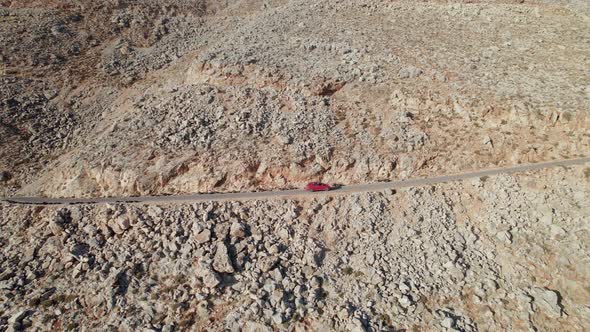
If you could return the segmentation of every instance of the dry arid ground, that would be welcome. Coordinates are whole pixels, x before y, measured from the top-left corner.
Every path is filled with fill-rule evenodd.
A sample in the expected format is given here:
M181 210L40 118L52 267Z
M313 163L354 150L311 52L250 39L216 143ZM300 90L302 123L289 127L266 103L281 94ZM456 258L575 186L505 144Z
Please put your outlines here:
M577 166L532 172L510 176L505 175L400 191L349 195L328 198L150 206L124 204L100 206L40 207L1 204L0 303L0 328L52 330L173 331L191 330L270 331L274 330L353 331L585 331L590 325L590 266L589 262L590 168Z
M300 188L313 180L347 185L386 181L590 155L590 2L579 0L435 0L413 1L377 0L0 0L0 196L86 197L156 195ZM498 176L403 190L319 198L150 206L133 204L57 206L0 205L0 330L135 330L174 331L184 330L451 331L584 331L590 329L589 197L590 169L589 165Z
M588 10L581 4L516 3L489 1L470 3L383 1L238 1L165 1L119 1L106 2L84 1L8 1L0 10L1 59L3 63L0 168L10 174L5 189L14 194L76 197L270 189L298 187L312 179L352 184L536 161L576 157L589 150L590 28Z

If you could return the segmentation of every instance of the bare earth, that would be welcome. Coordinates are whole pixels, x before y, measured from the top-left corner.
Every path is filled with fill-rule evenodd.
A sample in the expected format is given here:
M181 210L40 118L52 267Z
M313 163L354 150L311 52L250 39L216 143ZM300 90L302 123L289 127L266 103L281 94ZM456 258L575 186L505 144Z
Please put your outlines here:
M266 191L300 189L309 181L335 182L351 186L449 174L538 162L590 156L590 4L579 0L434 1L346 0L140 0L0 0L0 197L88 198ZM396 331L400 330L485 331L584 331L590 329L589 249L590 169L586 164L509 174L498 174L449 183L326 197L303 196L251 200L145 205L122 204L47 206L0 205L0 331L33 330L162 331L193 330L270 331L275 330Z

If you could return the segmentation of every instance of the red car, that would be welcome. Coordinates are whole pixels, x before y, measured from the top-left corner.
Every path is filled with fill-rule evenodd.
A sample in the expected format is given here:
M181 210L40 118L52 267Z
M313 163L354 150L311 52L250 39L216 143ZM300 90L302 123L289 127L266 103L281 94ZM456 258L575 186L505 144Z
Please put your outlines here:
M307 184L305 188L306 191L314 192L319 191L328 191L332 189L333 188L329 185L324 183L318 182L311 182Z

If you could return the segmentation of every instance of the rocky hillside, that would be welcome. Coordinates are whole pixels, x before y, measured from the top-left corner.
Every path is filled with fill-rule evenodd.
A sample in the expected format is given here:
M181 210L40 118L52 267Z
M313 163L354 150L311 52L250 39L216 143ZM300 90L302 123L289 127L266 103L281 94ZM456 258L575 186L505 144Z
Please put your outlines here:
M476 169L587 156L590 152L590 4L583 0L423 0L144 0L0 0L0 196L96 197L269 190L301 187L312 179L348 185L454 173ZM0 331L355 331L587 331L590 327L590 247L590 164L383 192L300 196L284 199L169 204L23 205L0 202Z
M38 329L45 330L181 331L185 330L274 331L398 331L403 330L480 331L584 331L590 326L588 244L590 205L590 168L580 166L511 176L500 176L422 188L319 199L280 200L165 206L124 205L52 207L0 206L0 330Z
M146 1L140 5L133 1L38 1L0 1L0 58L3 72L0 95L0 170L4 173L2 187L12 195L97 196L270 189L298 187L310 180L358 183L453 172L484 167L580 156L589 149L588 118L590 75L588 9L573 1L561 5L536 2L487 1L468 3L385 1L255 1Z

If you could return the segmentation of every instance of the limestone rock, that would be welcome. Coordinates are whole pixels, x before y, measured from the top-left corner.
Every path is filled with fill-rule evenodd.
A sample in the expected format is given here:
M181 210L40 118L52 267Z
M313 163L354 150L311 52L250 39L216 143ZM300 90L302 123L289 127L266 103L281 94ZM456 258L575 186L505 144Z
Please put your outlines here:
M8 320L8 331L12 332L16 331L20 331L24 330L23 321L26 317L32 313L32 311L27 309L25 309L17 312L10 316Z
M557 318L562 316L562 309L561 302L559 294L555 291L550 289L544 288L535 287L530 289L529 293L534 299L533 305L541 309L544 313L553 318Z
M237 222L233 222L230 229L230 233L229 233L232 239L236 239L237 240L243 239L246 235L246 229L244 225L240 222L236 221Z
M203 230L195 236L195 241L200 244L202 244L210 241L211 237L211 231L208 229L204 229L206 230Z
M421 75L423 72L421 69L411 66L404 68L399 71L399 77L403 79L410 78L415 78Z
M232 273L235 271L232 264L231 260L229 256L228 249L224 242L221 241L216 244L216 250L212 267L218 272L225 273Z
M260 269L261 271L266 272L267 272L273 269L279 261L279 258L276 256L267 256L260 258L257 265Z
M198 277L202 278L204 285L209 288L213 288L220 284L221 280L218 274L214 271L213 271L208 263L200 260L197 264L195 272Z

